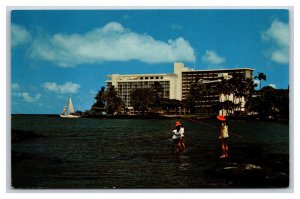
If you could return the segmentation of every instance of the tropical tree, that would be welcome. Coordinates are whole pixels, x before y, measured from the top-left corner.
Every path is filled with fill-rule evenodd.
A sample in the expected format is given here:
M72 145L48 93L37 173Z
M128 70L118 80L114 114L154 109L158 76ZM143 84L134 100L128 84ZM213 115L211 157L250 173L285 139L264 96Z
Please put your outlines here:
M240 103L242 101L240 100L244 97L245 93L245 81L244 77L239 74L234 74L230 80L228 80L229 85L230 89L230 95L234 96L233 97L233 104L237 103L236 102L236 98L237 100L238 98ZM240 104L241 106L241 103Z
M162 99L161 103L161 107L162 109L167 111L167 113L168 113L173 110L174 112L174 109L176 113L178 107L182 108L183 106L182 102L180 100L172 99Z
M253 96L255 91L254 91L256 86L258 85L254 83L253 79L249 78L248 77L245 81L245 85L244 96L246 100L245 108L248 110L246 112L250 111L249 110L250 105L254 103L252 103L253 101Z
M218 83L216 87L217 87L217 92L220 97L220 102L217 103L219 104L214 104L215 109L216 108L219 108L219 110L226 110L227 114L231 111L228 110L233 108L229 106L233 103L230 103L229 98L230 94L232 94L232 90L231 81L230 81L227 79L223 79L222 81ZM225 98L222 97L224 96Z
M108 114L112 114L119 113L124 105L124 103L120 97L118 96L118 92L116 90L114 86L110 86L107 91L106 91L104 95L104 99L106 100L106 106L107 112Z
M93 112L95 112L99 114L100 112L101 114L101 112L105 106L106 100L104 97L105 91L105 87L101 87L101 88L98 92L94 98L96 101L92 106Z
M261 72L260 71L256 77L255 75L255 79L258 79L260 82L260 91L261 89L261 84L262 86L261 82L262 80L266 81L267 79L265 74Z
M161 107L161 102L163 98L163 88L159 82L153 82L155 83L151 86L153 97L153 102L152 107L156 109Z
M250 106L249 107L251 111L257 112L260 119L265 119L271 117L275 119L277 119L277 117L280 117L284 119L288 119L289 117L289 90L284 89L280 89L278 90L268 86L262 88L258 93L257 91L257 96L253 98L248 102L250 102Z
M220 96L223 95L225 96L225 101L229 100L229 97L232 92L232 85L230 81L226 79L223 79L222 81L217 84L217 91Z
M195 113L196 104L196 100L198 95L198 92L197 92L195 83L193 83L193 85L192 83L188 94L186 98L185 103L189 108L191 111L191 113Z
M289 117L289 89L278 89L280 90L276 90L276 98L275 100L276 108L278 108L279 112L281 118L288 119Z
M274 87L267 86L262 89L260 93L261 97L259 109L259 113L261 118L265 118L269 116L275 116L275 111L276 103L275 105L276 97L276 89L272 88Z
M220 107L223 109L227 110L227 113L233 113L235 109L236 110L242 110L243 101L242 100L243 98L246 102L247 101L251 98L254 90L254 85L255 87L253 80L249 78L245 78L243 75L239 74L233 74L231 79L224 79L219 83L217 87L218 93L221 97L226 97L221 100L220 105L215 105L215 107ZM231 101L230 96L232 96L232 98L233 102L229 102Z
M131 104L135 110L137 110L140 114L140 110L141 111L143 115L145 111L149 111L147 110L152 106L153 102L153 93L152 89L148 88L137 88L132 91L130 95L131 99Z
M208 92L209 92L207 87L206 84L196 81L191 84L191 87L187 96L187 98L185 102L189 107L192 113L195 113L197 108L198 108L201 113L203 110L202 106L204 103L206 96L207 98Z
M231 91L233 95L233 99L239 99L239 108L241 111L242 102L243 97L245 101L248 101L252 96L254 89L255 85L252 79L250 78L245 78L241 75L236 73L230 81L230 83Z

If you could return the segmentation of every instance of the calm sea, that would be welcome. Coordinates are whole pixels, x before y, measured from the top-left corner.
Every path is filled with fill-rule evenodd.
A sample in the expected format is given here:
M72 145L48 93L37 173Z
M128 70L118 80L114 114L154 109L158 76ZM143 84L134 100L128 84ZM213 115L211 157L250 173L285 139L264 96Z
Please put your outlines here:
M229 159L219 159L220 153L220 143L216 129L187 120L179 119L185 127L185 141L188 149L182 153L172 153L172 140L169 131L175 124L176 119L92 119L88 118L68 119L44 115L12 115L11 129L26 131L32 131L41 137L27 139L16 141L11 144L12 153L11 178L12 188L19 189L76 189L131 188L245 188L261 187L272 188L289 186L289 128L288 123L283 123L252 121L229 121L229 127L232 132L242 137L232 135L229 139ZM205 120L201 122L214 126L218 126L217 120Z

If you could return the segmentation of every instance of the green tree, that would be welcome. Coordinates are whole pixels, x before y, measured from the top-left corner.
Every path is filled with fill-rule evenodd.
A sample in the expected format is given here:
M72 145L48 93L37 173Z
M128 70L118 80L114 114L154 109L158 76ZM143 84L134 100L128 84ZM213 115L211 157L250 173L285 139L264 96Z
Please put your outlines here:
M100 114L104 108L105 106L106 101L104 97L105 91L105 87L101 87L101 88L98 92L94 98L96 101L92 106L92 111L98 114Z
M219 95L222 95L222 93L225 97L225 101L229 100L229 96L232 92L232 86L231 82L233 82L226 79L223 79L222 81L217 84L217 91Z
M245 85L244 96L246 100L245 108L247 109L246 111L247 113L250 109L250 108L253 104L253 96L255 93L255 86L256 88L257 84L255 84L253 80L249 78L248 77L245 81Z
M258 113L259 118L261 119L265 119L270 117L274 119L276 119L279 117L284 119L288 119L289 117L289 90L281 89L278 90L273 88L269 86L267 86L258 91L256 91L256 97L252 98L249 102L250 102L250 110Z
M269 86L265 87L264 87L258 92L258 96L256 98L254 106L256 110L254 111L257 111L260 119L264 119L269 117L270 116L275 116L275 107L276 91L275 89Z
M280 117L284 119L288 119L289 117L289 89L278 89L280 90L276 90L276 97L275 101L276 107L279 111Z
M248 101L252 96L254 89L255 85L252 79L248 78L244 78L242 75L238 74L234 74L232 78L229 82L230 82L231 91L234 97L234 99L240 99L239 102L239 110L241 110L241 104L242 106L241 100L243 97L245 101Z
M252 96L254 89L254 85L255 87L253 80L249 78L245 78L243 75L239 74L233 74L231 79L224 79L219 83L217 87L218 93L220 95L224 95L225 97L224 101L219 103L221 104L220 105L214 104L215 108L220 107L223 109L227 110L228 113L240 113L235 111L237 110L241 111L242 109L242 101L243 97L246 102L252 97ZM229 96L231 96L231 94L233 98L233 102L230 102ZM239 103L236 102L237 98ZM250 103L246 104L249 105Z
M120 97L118 96L118 92L116 90L114 86L110 86L107 90L104 95L104 99L106 100L106 106L107 112L108 114L112 114L119 113L124 105L124 103Z
M226 110L227 114L229 114L233 108L233 104L229 99L230 94L232 94L234 89L232 86L233 86L233 80L227 79L223 79L222 81L217 84L217 92L219 96L223 96L222 95L226 98L222 101L218 102L218 104L214 104L214 108L219 108L219 110Z
M181 109L182 105L182 102L180 100L172 99L162 99L161 104L161 108L167 111L168 115L170 112L171 111L173 111L177 112L177 110L180 106Z
M163 98L163 88L159 82L153 82L155 83L151 86L153 97L153 102L152 107L155 109L157 109L161 107L161 102Z
M191 111L191 113L196 113L196 111L197 107L201 108L201 105L204 98L206 94L205 91L206 91L206 87L205 84L202 83L197 80L192 83L188 94L186 99L186 103L189 107Z
M143 115L152 105L153 103L153 93L152 89L148 88L137 88L132 91L130 95L131 99L131 104L134 108L136 110L140 113L141 111Z

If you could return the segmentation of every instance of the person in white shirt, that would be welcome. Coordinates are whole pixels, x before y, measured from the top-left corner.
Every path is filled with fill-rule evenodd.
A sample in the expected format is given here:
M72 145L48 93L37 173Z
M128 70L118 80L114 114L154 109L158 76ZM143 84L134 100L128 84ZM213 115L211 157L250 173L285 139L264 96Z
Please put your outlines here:
M185 150L186 147L184 141L184 128L182 124L178 121L177 120L175 124L175 128L172 132L173 134L172 138L174 143L179 151L181 151Z
M227 141L229 137L228 126L227 121L226 123L226 118L224 116L218 115L217 118L220 122L221 121L220 133L219 134L219 140L220 138L222 142L221 146L222 154L220 157L221 158L227 158L228 156L228 146Z

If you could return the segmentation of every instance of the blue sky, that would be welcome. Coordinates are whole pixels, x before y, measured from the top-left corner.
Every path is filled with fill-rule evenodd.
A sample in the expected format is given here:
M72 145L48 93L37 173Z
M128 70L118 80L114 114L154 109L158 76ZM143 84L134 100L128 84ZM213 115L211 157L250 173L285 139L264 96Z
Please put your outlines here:
M272 9L265 10L261 9L214 10L210 9L202 10L193 10L16 10L11 12L11 97L12 113L37 113L56 114L60 113L69 95L72 97L75 108L83 111L89 109L93 103L95 95L100 88L105 85L106 75L117 73L121 74L144 73L173 73L173 63L178 60L189 66L194 67L194 55L196 55L196 69L240 68L247 67L255 69L254 75L261 71L267 75L267 81L263 82L262 86L272 85L277 88L287 88L289 83L289 23L288 10Z

